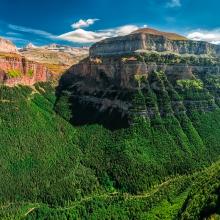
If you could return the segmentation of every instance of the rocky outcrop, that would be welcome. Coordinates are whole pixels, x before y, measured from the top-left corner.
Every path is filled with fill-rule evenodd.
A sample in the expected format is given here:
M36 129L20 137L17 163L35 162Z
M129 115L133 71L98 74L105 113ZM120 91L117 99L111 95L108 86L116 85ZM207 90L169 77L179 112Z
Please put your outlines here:
M16 47L11 41L1 38L0 39L0 52L14 53L18 53L18 51Z
M196 41L188 40L183 37L171 33L167 33L156 31L155 32L143 30L141 31L137 31L129 35L125 36L106 39L93 45L90 49L90 55L93 56L120 55L118 54L130 54L136 52L153 51L162 52L166 51L173 52L181 54L193 54L198 55L205 54L215 56L220 56L220 46L200 41Z
M46 66L37 62L33 61L31 61L27 59L19 53L16 47L11 41L1 38L0 39L0 84L8 85L9 86L13 86L18 84L27 85L32 85L36 83L37 82L43 82L47 81L52 78L51 77L51 73ZM33 45L29 45L30 48Z
M30 61L23 57L17 54L2 54L1 52L0 57L0 84L8 85L9 86L13 86L19 84L25 85L29 85L29 86L34 84L37 82L45 82L51 79L51 74L45 66L39 63L32 61Z

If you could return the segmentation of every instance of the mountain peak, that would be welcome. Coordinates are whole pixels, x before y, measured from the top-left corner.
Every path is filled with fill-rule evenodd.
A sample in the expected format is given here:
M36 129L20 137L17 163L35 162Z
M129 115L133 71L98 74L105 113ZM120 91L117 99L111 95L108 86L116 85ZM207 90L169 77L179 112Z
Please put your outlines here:
M36 46L32 43L28 43L25 47L25 49L33 49L38 47Z
M0 52L11 53L18 53L18 51L16 47L11 41L0 37Z
M175 33L165 32L160 31L155 29L149 28L141 28L143 29L139 29L131 33L131 34L135 34L139 33L148 34L160 36L163 36L171 40L189 40L185 37Z
M34 45L35 44L30 43L28 44L23 48L26 49L34 49L38 47Z

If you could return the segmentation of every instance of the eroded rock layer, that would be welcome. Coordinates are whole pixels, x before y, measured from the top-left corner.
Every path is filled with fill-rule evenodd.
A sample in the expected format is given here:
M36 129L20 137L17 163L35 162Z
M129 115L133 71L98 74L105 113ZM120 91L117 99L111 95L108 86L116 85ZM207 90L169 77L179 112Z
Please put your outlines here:
M198 41L187 40L186 38L171 33L167 33L161 32L154 30L154 33L151 28L150 30L142 29L144 30L137 31L129 35L120 37L110 38L104 40L93 45L90 49L90 55L93 56L114 55L118 54L122 54L145 51L155 51L162 52L166 51L173 52L181 54L194 54L198 55L205 54L220 56L220 46L211 44L206 42Z
M39 63L32 61L30 61L23 57L18 54L6 53L1 53L0 56L0 84L8 85L9 86L13 86L18 84L27 85L32 85L36 83L37 82L45 82L51 79L51 74L45 66Z

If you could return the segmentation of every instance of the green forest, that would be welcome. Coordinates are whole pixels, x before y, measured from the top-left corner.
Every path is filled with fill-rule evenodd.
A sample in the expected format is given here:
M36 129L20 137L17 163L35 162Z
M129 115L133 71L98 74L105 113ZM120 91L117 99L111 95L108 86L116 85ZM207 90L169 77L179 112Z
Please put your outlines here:
M220 163L218 162L220 153L220 111L218 98L219 90L215 75L210 76L199 81L179 81L175 88L171 85L164 74L155 72L147 82L140 82L146 84L145 89L139 89L133 97L133 122L129 127L111 130L99 124L90 124L79 126L75 126L70 123L72 115L69 91L64 91L57 101L54 85L47 83L38 83L31 87L20 86L12 87L0 86L0 219L10 220L15 219L57 219L61 220L80 219L220 219ZM154 109L155 114L151 117L141 117L136 113L143 108ZM155 80L160 90L153 90L150 85ZM182 100L188 100L184 106ZM192 102L199 99L201 102ZM207 111L211 106L213 110Z

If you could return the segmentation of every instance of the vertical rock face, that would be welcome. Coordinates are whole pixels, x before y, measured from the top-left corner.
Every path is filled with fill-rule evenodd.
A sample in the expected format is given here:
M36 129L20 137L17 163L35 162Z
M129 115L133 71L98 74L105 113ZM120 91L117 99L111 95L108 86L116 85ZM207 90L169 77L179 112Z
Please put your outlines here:
M0 52L14 53L18 53L18 51L16 47L11 41L1 38L0 39Z
M0 84L8 85L9 86L13 86L18 84L27 85L32 85L36 83L37 82L42 81L44 82L50 79L50 73L47 68L43 65L39 63L32 61L30 61L25 58L19 54L17 49L15 45L10 41L2 38L0 38Z
M32 61L30 61L21 56L17 54L0 54L0 84L2 84L12 86L19 84L26 85L32 85L36 83L37 82L44 81L42 82L48 81L51 77L51 75L47 68L43 65Z
M220 56L220 46L211 44L206 42L196 41L192 41L185 38L179 35L168 33L160 32L155 30L149 29L143 29L126 36L106 39L93 45L90 49L90 55L93 56L116 55L123 54L129 54L135 52L142 51L153 51L162 52L166 51L173 52L181 54L191 54L198 55L205 54L217 56Z

